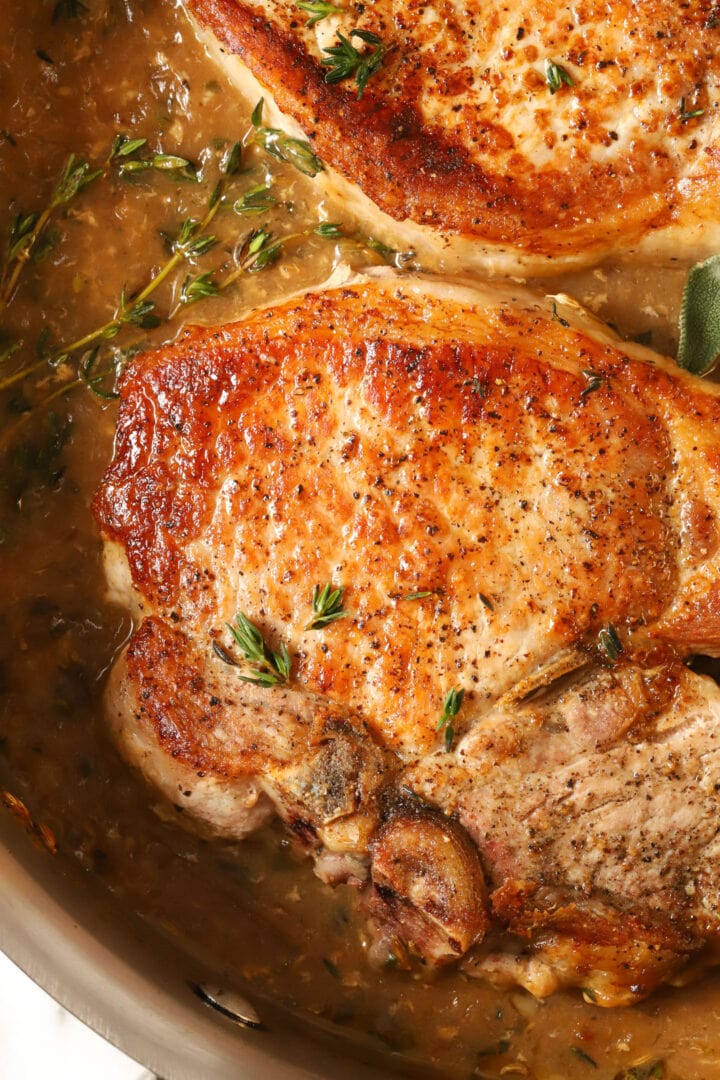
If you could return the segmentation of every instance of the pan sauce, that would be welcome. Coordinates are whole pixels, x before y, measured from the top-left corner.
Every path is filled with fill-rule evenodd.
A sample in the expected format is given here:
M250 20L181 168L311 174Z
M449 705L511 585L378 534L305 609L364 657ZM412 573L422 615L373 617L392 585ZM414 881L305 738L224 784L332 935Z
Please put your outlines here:
M220 980L247 986L314 1017L358 1031L409 1060L430 1063L444 1076L566 1078L623 1076L625 1070L663 1060L665 1077L712 1079L720 1075L720 976L710 976L690 988L663 992L631 1010L602 1011L573 994L558 994L541 1005L521 990L505 993L450 972L430 982L421 972L371 971L366 954L368 942L349 887L324 888L277 829L239 845L206 842L185 831L119 758L105 734L100 699L104 673L131 629L126 616L105 604L100 548L88 505L111 450L114 406L81 389L36 409L22 428L6 433L56 386L50 368L3 394L1 437L10 448L0 482L0 553L6 597L0 617L0 785L46 827L45 842L105 881L123 905L134 908L183 949L215 965ZM34 345L46 325L57 343L72 340L113 316L123 286L133 292L168 255L160 232L175 233L182 218L201 215L222 153L246 132L250 112L201 53L180 7L169 0L89 0L67 19L73 5L48 3L8 6L0 49L0 211L3 234L15 214L43 207L69 152L101 162L117 132L146 137L150 148L180 155L203 164L202 185L155 172L120 180L116 166L55 215L2 323L25 347L1 365L0 378L35 359ZM610 266L548 284L575 294L628 335L651 331L653 346L671 350L683 269L647 271ZM310 180L252 150L233 186L238 195L271 179L277 202L268 213L247 220L226 210L217 220L223 243L202 259L193 274L216 267L250 229L267 224L279 235L310 231L320 218L342 220L342 209L316 206ZM325 278L341 251L324 239L301 236L276 265L190 310L193 321L222 322L253 306ZM126 346L147 336L131 326L109 346ZM177 300L177 288L157 292L161 313ZM157 342L175 335L178 321L152 332ZM343 247L342 255L360 263L372 253Z

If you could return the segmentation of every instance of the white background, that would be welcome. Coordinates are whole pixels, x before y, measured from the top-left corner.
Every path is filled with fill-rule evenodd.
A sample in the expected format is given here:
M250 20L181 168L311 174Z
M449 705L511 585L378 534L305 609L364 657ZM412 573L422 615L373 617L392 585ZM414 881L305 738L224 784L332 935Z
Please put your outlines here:
M153 1075L116 1049L55 1003L52 998L39 988L0 952L0 1077L4 1080L154 1080Z

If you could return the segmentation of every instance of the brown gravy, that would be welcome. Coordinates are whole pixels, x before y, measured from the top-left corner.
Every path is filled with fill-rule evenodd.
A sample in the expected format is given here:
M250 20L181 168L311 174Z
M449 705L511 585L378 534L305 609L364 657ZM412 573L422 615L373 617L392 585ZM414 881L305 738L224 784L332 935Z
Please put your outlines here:
M74 860L184 950L215 966L222 981L244 985L306 1015L367 1034L375 1045L435 1069L441 1076L480 1077L520 1076L546 1080L658 1076L705 1080L720 1076L720 976L712 975L686 989L661 992L635 1008L603 1011L573 994L559 994L541 1004L522 991L503 993L453 972L430 980L418 972L372 971L366 960L368 940L350 888L324 888L276 829L240 845L207 842L184 830L119 757L105 734L100 697L105 672L131 629L127 615L105 604L99 540L88 508L111 449L114 405L81 388L44 400L75 380L76 358L56 371L45 364L1 395L0 555L6 594L0 621L0 785L52 831L60 859ZM199 185L153 169L120 179L116 165L52 216L4 316L0 354L15 340L24 343L0 364L0 382L36 360L36 344L47 329L52 349L113 318L122 289L136 291L169 256L162 233L176 234L183 218L202 216L222 155L248 128L250 112L198 48L180 4L167 0L88 0L71 19L72 4L55 4L7 5L0 49L0 218L4 238L15 215L44 207L69 152L102 163L117 132L149 140L138 156L154 151L182 155L203 167ZM184 319L219 323L301 286L323 280L342 251L311 232L320 217L337 222L342 211L315 205L312 180L252 149L232 185L239 198L253 186L269 184L275 201L264 214L248 218L223 210L212 227L221 240L191 271L194 276L230 260L237 241L257 227L294 238L274 267L240 277L238 286L180 313ZM545 286L570 291L629 336L650 331L655 347L671 350L684 271L605 266ZM130 324L105 345L98 362L149 335ZM161 315L176 303L186 267L154 295ZM376 259L367 248L343 246L342 255L360 263ZM176 335L180 318L151 332L157 342Z

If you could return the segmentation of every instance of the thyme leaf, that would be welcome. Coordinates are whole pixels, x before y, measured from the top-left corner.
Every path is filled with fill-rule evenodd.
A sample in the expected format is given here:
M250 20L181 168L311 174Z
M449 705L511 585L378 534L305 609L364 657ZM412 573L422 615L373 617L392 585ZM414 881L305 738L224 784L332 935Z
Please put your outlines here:
M448 692L443 702L442 711L436 730L440 731L444 729L445 749L448 753L452 748L455 736L454 727L452 721L459 711L464 699L465 694L465 690L461 688L458 689L454 688Z
M321 237L327 239L335 239L348 237L340 223L324 222L315 227L315 233Z
M7 264L15 262L32 241L33 231L41 214L37 213L21 214L17 215L11 224L9 238L9 248L7 258Z
M597 1062L581 1048L576 1046L570 1046L570 1051L587 1064L596 1069L598 1068Z
M50 208L54 209L69 202L82 190L88 186L104 172L102 168L92 169L88 162L71 154L67 160L60 178L51 198Z
M681 123L685 124L692 120L703 116L705 112L705 108L699 108L688 110L686 107L686 100L684 96L680 98L679 113L679 118Z
M276 159L292 165L305 175L312 177L324 170L324 164L314 152L308 142L289 136L279 129L267 128L262 125L262 117L264 101L262 97L256 105L251 116L251 129L245 140L259 146Z
M331 583L327 583L322 589L316 584L313 589L312 600L312 606L313 616L306 626L304 630L318 629L322 628L334 621L347 617L349 613L341 606L344 592L344 585L334 589Z
M310 28L327 17L332 14L343 14L343 9L331 3L325 2L322 0L296 0L296 6L300 9L312 15L307 24L308 28Z
M587 380L587 384L580 393L580 398L584 398L591 393L599 389L604 383L603 377L591 369L583 369L582 373Z
M620 654L623 650L623 645L613 625L610 623L599 631L598 638L599 645L613 663L616 662Z
M242 162L242 143L238 141L232 145L225 156L221 165L221 170L225 176L229 176L236 175L240 170Z
M98 397L107 400L115 399L120 395L113 389L108 390L103 387L106 372L96 372L95 368L99 353L99 347L96 346L85 354L78 365L78 369L80 377L91 391Z
M248 273L254 273L262 271L278 260L285 242L284 238L271 241L273 242L267 242L251 261L247 267Z
M110 153L110 159L119 158L126 158L131 156L138 150L148 143L146 138L137 138L133 139L123 133L118 133L113 142Z
M405 595L402 599L409 601L421 599L428 597L432 595L432 591L419 591L417 592L413 592Z
M270 210L277 200L270 194L271 189L269 185L260 184L251 188L233 204L233 210L236 214L249 216L262 214Z
M199 182L199 176L197 167L193 162L178 155L171 154L155 153L149 157L128 160L124 158L120 166L120 175L123 177L148 171L152 169L160 172L177 174L178 178L195 182Z
M335 32L339 44L322 49L326 55L321 62L328 70L325 76L325 82L332 84L353 77L358 90L357 99L361 99L369 79L378 71L383 62L385 54L385 46L378 34L365 30L353 29L347 37L339 31ZM372 46L370 51L361 52L350 42L353 37L358 38L366 44Z
M287 682L290 674L291 662L286 646L283 642L278 653L271 651L265 642L260 631L243 612L236 614L236 626L227 624L235 642L240 648L246 661L250 664L254 672L253 676L238 676L241 680L266 687L270 687Z
M186 275L181 286L180 303L186 305L192 304L209 297L216 297L219 293L219 286L212 276L212 271L207 271L194 278L190 275Z
M387 264L399 267L409 267L416 255L415 250L398 251L377 238L359 233L348 234L341 223L323 222L315 226L314 233L321 237L330 240L347 240L363 248L374 252Z
M557 321L559 324L565 328L569 328L570 324L568 320L562 317L558 314L556 302L554 300L552 303L552 317L553 321Z
M565 85L571 88L574 84L574 80L568 71L562 66L548 58L545 61L545 78L551 94L553 95Z

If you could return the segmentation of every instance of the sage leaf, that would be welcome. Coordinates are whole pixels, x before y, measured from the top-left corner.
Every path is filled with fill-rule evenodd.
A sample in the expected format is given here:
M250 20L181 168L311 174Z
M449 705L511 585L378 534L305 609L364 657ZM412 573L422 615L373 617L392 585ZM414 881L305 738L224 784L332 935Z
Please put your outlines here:
M683 295L679 323L680 334L677 364L684 369L698 375L706 374L713 366L720 355L720 255L716 255L692 267L687 278Z

